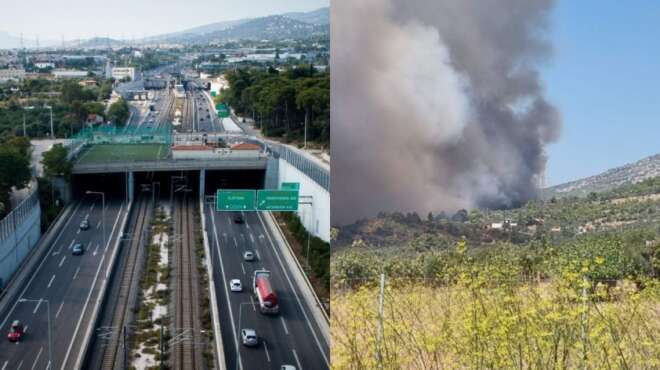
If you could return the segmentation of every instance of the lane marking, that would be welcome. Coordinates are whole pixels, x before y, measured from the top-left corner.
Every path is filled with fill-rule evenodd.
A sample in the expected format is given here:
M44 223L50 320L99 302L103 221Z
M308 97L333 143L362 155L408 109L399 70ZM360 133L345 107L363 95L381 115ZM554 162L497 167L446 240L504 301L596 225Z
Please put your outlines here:
M243 263L241 263L241 267L244 275L246 274L246 271Z
M74 280L75 280L80 270L80 268L79 266L74 274L73 279Z
M251 243L254 244L255 242L255 241L254 237L252 233L248 234L250 235Z
M81 231L79 227L76 233L77 235L80 234Z
M42 300L44 299L40 298L34 310L33 309L33 314L37 314L35 313L37 312L39 307L42 302Z
M96 229L99 229L101 227L102 223L102 221L99 221L96 227Z
M2 368L0 369L5 370L8 364L8 360L7 359L4 363Z
M93 253L93 257L94 255L95 257L98 252L100 245L100 243L97 243L96 247Z
M302 367L296 351L294 348L292 351L296 362L298 366L298 369L302 370Z
M271 362L270 356L269 353L267 346L267 342L264 340L263 342L264 346L265 354L266 352L267 361L270 362Z
M222 290L225 292L226 300L229 308L230 320L232 328L232 335L237 353L239 369L242 370L243 368L238 341L236 328L233 313L233 311L228 291L226 288ZM214 213L212 210L210 213L213 226L214 237L215 245L216 243L217 254L216 254L219 260L221 273L223 277L223 281L228 281L225 274L223 261L220 250L220 246L218 240L217 229L215 221Z
M17 370L20 370L23 364L23 360L21 360L18 367L17 366Z
M256 312L256 304L252 295L250 295L251 304L251 308L252 307L254 312Z
M28 329L29 326L27 324L24 328L24 333L26 333Z
M234 235L233 240L236 248L237 246L238 248L238 245L236 237Z
M60 262L58 267L61 268L63 264L66 259L66 256L63 256L62 260Z
M289 332L284 319L281 315L280 317L281 321L285 331L286 335L289 335Z
M36 357L31 369L34 370L36 366L43 351L43 346L42 346L39 351Z
M258 250L255 249L255 253L257 257L257 260L260 261L261 261L261 258L259 254Z
M50 288L51 287L53 282L55 278L55 274L53 274L48 284L47 288Z
M59 315L63 307L64 302L62 302L59 307L57 312L56 313L55 317L56 319Z
M326 364L329 366L329 361L323 348L319 340L316 332L313 328L310 320L298 294L292 282L288 272L285 268L284 264L271 237L260 213L257 213L257 217L258 217L264 230L266 231L266 235L268 236L268 240L272 248L281 268L281 270L284 274L297 302L299 308L303 314L306 323L313 336L318 348L321 353Z

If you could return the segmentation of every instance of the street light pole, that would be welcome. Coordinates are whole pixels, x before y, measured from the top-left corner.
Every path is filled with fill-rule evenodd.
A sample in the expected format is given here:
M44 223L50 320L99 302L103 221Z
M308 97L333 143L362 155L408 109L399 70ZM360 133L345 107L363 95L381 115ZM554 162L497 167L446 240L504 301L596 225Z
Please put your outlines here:
M50 309L49 300L45 299L38 299L40 300L22 298L17 301L21 303L26 302L42 302L42 301L46 302L47 308L47 317L48 329L49 351L49 360L48 364L46 368L50 368L52 364L52 328L50 314Z
M103 235L104 249L107 245L107 240L105 226L105 194L104 192L94 191L88 191L90 190L86 191L86 194L92 194L101 195L102 199L102 231Z

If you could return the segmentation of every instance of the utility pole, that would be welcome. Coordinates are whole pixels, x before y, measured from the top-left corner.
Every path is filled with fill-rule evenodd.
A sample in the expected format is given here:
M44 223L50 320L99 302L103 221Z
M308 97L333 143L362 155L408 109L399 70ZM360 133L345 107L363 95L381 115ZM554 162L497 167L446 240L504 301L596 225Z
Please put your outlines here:
M381 272L380 280L379 303L378 313L379 315L379 321L377 342L376 351L378 368L383 369L382 347L382 343L384 335L384 296L385 274Z

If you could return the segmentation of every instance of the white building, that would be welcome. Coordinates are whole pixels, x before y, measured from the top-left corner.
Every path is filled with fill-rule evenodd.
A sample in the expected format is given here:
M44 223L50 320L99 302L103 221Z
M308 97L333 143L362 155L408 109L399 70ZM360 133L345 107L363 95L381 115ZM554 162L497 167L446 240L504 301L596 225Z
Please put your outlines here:
M51 72L55 78L61 79L62 78L84 78L88 76L88 72L86 71L76 70L56 69Z
M0 82L5 82L13 80L14 81L19 81L25 78L25 69L9 68L7 69L0 69Z
M132 81L135 79L135 68L133 67L116 67L112 68L112 77L117 80L121 80L127 77Z
M55 68L55 64L52 62L38 62L34 63L35 67L39 69L54 68Z

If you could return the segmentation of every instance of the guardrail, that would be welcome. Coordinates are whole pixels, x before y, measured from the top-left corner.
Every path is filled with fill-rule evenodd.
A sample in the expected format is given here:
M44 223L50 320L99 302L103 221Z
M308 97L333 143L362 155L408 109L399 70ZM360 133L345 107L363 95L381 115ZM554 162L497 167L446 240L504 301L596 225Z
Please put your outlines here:
M16 232L17 225L20 225L29 215L35 205L39 203L36 181L34 185L29 196L26 198L3 219L0 222L0 241L6 240Z
M309 177L324 188L325 190L330 191L330 172L321 167L308 158L282 144L272 143L265 143L264 145L272 152L289 163Z

